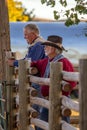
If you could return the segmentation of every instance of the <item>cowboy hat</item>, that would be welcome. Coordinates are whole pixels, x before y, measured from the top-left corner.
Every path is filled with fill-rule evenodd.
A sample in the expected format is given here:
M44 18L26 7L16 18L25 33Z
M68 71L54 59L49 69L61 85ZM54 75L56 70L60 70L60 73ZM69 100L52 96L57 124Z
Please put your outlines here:
M42 45L45 45L54 47L61 50L67 51L62 45L62 37L55 35L50 35L49 37L48 35L47 41L43 42Z

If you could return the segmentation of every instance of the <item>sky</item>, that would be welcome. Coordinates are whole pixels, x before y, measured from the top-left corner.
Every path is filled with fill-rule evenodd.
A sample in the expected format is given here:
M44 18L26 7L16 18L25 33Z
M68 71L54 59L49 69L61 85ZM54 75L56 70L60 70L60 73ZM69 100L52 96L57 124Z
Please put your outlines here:
M56 9L61 11L62 6L58 3L58 0L55 0L57 4L56 5L55 7L47 6L45 5L47 4L43 4L42 5L41 0L15 0L17 1L21 1L24 7L26 7L29 12L33 9L35 9L34 12L35 16L39 18L45 18L51 20L49 19L54 20L53 10L55 10ZM68 7L67 8L73 7L75 4L74 0L67 0L68 2Z

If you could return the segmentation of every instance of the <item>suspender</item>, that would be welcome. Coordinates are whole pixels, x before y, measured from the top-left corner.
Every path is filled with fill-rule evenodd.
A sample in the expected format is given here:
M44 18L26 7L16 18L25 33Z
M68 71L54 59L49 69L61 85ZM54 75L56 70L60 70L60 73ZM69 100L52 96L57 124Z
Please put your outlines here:
M48 77L50 73L50 62L48 58L48 61L45 72L43 77L48 78ZM58 62L59 60L64 58L65 57L61 54L57 55L51 62Z

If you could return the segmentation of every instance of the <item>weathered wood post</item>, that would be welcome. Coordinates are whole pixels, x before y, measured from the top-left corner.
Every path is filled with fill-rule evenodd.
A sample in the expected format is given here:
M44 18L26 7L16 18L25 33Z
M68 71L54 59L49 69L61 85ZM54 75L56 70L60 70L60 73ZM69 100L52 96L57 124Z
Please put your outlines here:
M7 63L6 70L6 98L5 96L6 100L6 108L7 122L7 130L12 130L13 128L13 87L14 83L13 85L14 80L13 82L14 67L10 67Z
M87 128L87 59L80 59L79 65L80 67L79 66L80 70L79 69L80 73L80 79L79 94L80 108L80 130L86 130Z
M19 118L20 130L28 130L29 129L29 125L28 112L28 98L29 94L28 93L28 89L30 86L28 82L27 83L28 78L27 73L27 69L30 67L26 65L28 65L28 61L24 60L20 60L19 63Z
M61 130L60 123L60 121L61 117L60 119L61 115L61 103L60 99L61 93L61 88L62 74L62 64L58 62L52 63L54 62L51 62L50 67L50 90L49 94L50 92L49 99L50 104L49 113L49 130Z
M9 30L9 26L8 11L7 4L7 0L0 0L0 78L1 82L3 80L5 80L6 71L5 68L6 63L5 62L5 51L10 50L10 39Z
M13 126L14 122L13 124L14 120L13 122L14 118L13 120L14 116L15 110L13 106L14 106L13 97L14 99L14 93L13 89L15 86L15 80L13 74L14 76L14 66L9 66L7 63L6 65L6 74L5 89L6 93L5 94L6 104L5 104L6 118L7 127L6 130L12 130L13 128ZM15 59L15 53L7 52L6 55L5 59L6 57L8 59L9 58L13 59L11 58Z

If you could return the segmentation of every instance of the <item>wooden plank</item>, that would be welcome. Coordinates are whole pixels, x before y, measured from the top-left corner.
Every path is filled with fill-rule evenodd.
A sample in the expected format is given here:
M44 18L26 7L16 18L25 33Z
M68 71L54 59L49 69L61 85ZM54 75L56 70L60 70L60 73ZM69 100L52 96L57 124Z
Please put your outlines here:
M71 81L79 81L79 72L70 72L62 71L63 77L64 80Z
M42 98L34 97L30 97L30 99L31 103L39 105L49 109L49 101Z
M35 76L29 75L30 79L30 82L36 83L40 85L50 85L50 78L42 78ZM66 92L67 92L71 90L71 86L68 82L64 81L61 82L62 90Z
M6 109L8 116L8 123L7 121L8 130L12 130L13 128L13 113L14 115L13 110L13 81L12 76L13 78L14 67L10 67L7 63L6 68L6 79L7 83L6 81L7 86L6 87Z
M79 94L80 108L80 130L86 130L87 128L87 59L80 59L79 66L80 70L79 68L80 74L80 81L79 90Z
M46 122L39 119L33 118L31 118L30 122L35 125L42 128L42 129L47 130L51 130L49 128L49 124ZM69 124L62 120L61 122L60 122L62 126L62 130L80 130L80 129L73 126ZM55 129L60 130L58 128Z
M50 79L48 78L42 78L35 76L30 75L29 78L30 76L30 81L34 83L36 83L40 85L44 85L42 84L46 85L49 85L50 81Z
M79 102L73 100L63 95L62 98L62 105L64 105L64 106L73 110L79 112Z
M80 129L73 126L68 123L64 122L66 121L61 121L62 126L62 130L80 130Z
M27 72L26 74L27 70L27 61L23 60L20 60L19 63L19 119L20 123L19 121L20 125L20 130L28 130L29 128L28 127L29 123L28 118L27 112L28 113L27 109L28 105L28 100L27 99L29 95L28 96L27 88L30 87L29 84L27 84L26 80L27 82Z
M45 130L51 130L49 128L49 124L46 122L36 118L31 118L30 122L32 123L30 124L34 124L34 125L39 127Z
M45 99L37 97L32 97L31 95L30 100L31 103L39 105L49 109L49 101ZM18 107L19 105L19 96L18 94L15 98L15 103Z
M61 89L62 75L62 64L58 62L53 63L52 61L50 64L50 83L49 100L50 104L49 111L49 130L61 130L60 123L61 115L60 110L61 112L61 103L60 99L61 93Z

